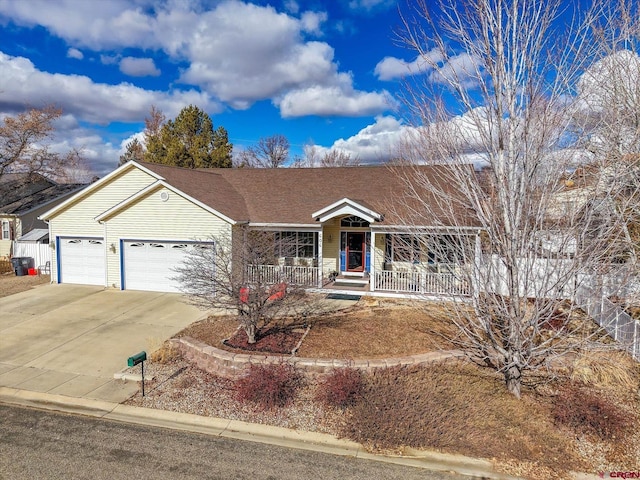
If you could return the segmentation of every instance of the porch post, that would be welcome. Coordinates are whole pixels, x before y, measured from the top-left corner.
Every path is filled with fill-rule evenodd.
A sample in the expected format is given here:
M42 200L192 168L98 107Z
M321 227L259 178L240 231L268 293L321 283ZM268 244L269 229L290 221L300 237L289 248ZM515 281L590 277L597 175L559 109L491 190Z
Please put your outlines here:
M322 288L323 284L323 257L322 253L323 249L323 227L322 225L318 235L318 259L317 257L318 265L318 273L319 271L317 283L318 288Z
M375 244L376 234L374 230L371 230L370 241L370 267L369 271L370 281L370 291L375 291Z
M470 286L472 289L474 298L478 298L480 294L480 282L481 274L480 269L485 267L482 264L482 251L480 234L480 230L478 230L475 235L474 256L474 263L472 269L473 272L472 279L473 284Z

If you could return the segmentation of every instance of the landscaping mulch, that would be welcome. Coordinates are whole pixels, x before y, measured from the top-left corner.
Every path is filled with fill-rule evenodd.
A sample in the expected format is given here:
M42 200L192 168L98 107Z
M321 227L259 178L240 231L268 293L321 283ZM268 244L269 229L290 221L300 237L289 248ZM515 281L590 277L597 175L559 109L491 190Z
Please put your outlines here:
M238 329L231 338L224 340L223 344L229 347L246 351L276 354L291 354L302 338L303 332L289 329L277 328L277 327L262 331L256 335L256 342L252 344L248 342L248 338L244 329Z

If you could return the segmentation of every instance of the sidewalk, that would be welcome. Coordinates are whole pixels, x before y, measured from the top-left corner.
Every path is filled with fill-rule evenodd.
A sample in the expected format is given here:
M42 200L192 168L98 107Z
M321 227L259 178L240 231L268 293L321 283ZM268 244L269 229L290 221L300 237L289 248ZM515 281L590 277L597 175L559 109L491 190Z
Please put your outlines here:
M452 472L473 478L510 479L516 478L496 473L493 469L491 462L462 456L422 451L408 451L406 456L386 456L367 453L360 444L321 433L299 431L278 427L217 418L205 417L189 414L130 406L108 401L29 391L6 387L0 387L0 403L97 417L110 420L185 431L293 448L390 463L443 472Z

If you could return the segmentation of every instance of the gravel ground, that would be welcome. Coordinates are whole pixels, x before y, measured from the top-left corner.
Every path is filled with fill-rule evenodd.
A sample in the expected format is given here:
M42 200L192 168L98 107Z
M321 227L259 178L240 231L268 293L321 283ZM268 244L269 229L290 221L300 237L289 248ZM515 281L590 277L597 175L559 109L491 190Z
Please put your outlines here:
M140 392L125 403L131 405L215 417L265 424L306 431L315 431L337 435L344 418L344 413L338 410L330 410L318 404L314 399L313 385L308 384L302 387L291 404L283 408L278 408L272 411L264 411L249 403L240 402L235 399L231 381L212 375L193 367L187 362L181 359L175 359L163 364L151 362L145 363L145 377L153 376L153 381L145 383L145 398ZM129 372L139 374L139 367L133 367Z
M300 389L291 405L269 411L265 411L249 403L240 402L234 398L233 383L229 380L214 376L194 367L188 362L180 358L173 358L162 363L151 361L145 363L145 377L154 379L145 383L145 398L139 392L125 403L137 406L271 425L306 431L314 431L339 436L346 419L346 412L339 409L329 409L314 400L314 385L308 383ZM627 454L624 460L617 458L620 452L616 454L600 442L593 442L582 436L575 437L575 447L590 466L587 473L615 471L636 471L640 462L640 432L635 432L625 440ZM559 472L552 472L527 462L501 461L495 464L503 473L537 479L541 475L558 478ZM129 373L140 374L139 366L129 369Z

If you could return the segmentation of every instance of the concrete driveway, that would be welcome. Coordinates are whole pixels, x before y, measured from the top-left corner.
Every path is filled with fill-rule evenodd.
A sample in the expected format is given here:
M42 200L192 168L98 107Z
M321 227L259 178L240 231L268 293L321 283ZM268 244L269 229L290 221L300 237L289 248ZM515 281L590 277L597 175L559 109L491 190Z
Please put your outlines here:
M180 294L131 291L106 290L102 287L71 285L46 285L0 299L0 385L19 389L118 402L123 401L137 390L136 382L114 381L114 374L127 367L127 357L144 350L150 353L179 330L207 314L185 302Z

